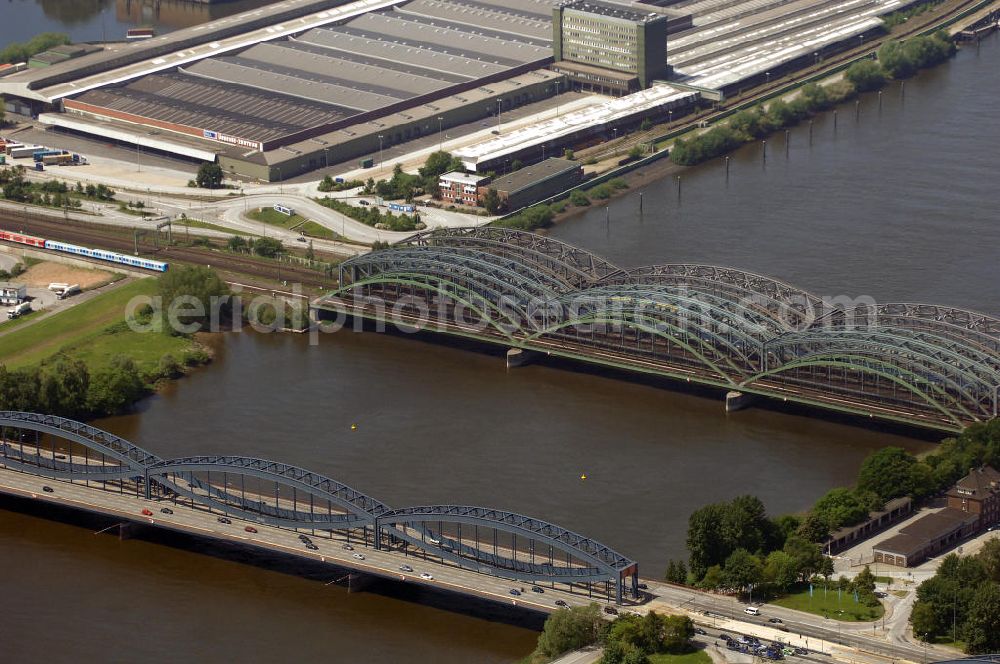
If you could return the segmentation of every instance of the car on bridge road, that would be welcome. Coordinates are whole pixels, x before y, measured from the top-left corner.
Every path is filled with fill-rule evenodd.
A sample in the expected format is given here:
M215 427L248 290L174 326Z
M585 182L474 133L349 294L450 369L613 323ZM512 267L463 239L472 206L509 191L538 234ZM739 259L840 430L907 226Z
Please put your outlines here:
M255 527L251 526L247 525L249 526L245 526L244 530L249 533L258 533L258 531Z
M704 629L697 627L695 629L694 627L694 632L699 635L707 635L707 633Z
M143 508L140 513L145 516L153 516L153 512L147 508Z
M224 524L232 524L231 520L225 517L218 517L218 522Z
M298 538L301 542L306 544L311 542L310 538L303 534L299 534Z
M44 492L49 493L54 493L54 489L48 485L44 485L42 488Z
M510 589L508 594L515 596L520 596L521 592L517 589Z
M420 577L425 580L433 580L434 577L429 573L424 572L420 574Z
M168 515L173 514L173 510L167 507L165 507L160 510L161 514L166 514Z
M413 568L408 565L400 565L399 570L404 572L411 573L414 571Z
M306 548L310 550L314 550L314 551L319 549L319 547L311 542L306 542L308 543L305 543Z
M780 618L774 617L768 619L768 622L771 623L775 624L779 624L783 622Z
M568 605L565 601L561 599L558 599L555 601L555 605L561 607L568 607Z
M365 556L363 554L359 553L354 553L352 557L358 560L365 560Z
M540 593L538 594L544 593L544 589L538 586L532 586L531 591L535 593Z
M354 549L355 548L351 545L349 544L345 544L341 547L345 550L349 551L353 551Z

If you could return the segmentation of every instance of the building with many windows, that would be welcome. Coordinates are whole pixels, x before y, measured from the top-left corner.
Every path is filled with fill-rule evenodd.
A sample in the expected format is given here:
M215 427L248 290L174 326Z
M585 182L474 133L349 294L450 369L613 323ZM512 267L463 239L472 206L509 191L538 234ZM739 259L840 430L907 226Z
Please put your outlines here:
M669 18L665 13L637 10L628 6L593 0L574 0L553 8L553 33L554 69L571 77L575 82L592 89L599 88L624 93L647 87L655 80L667 76L666 47Z
M959 480L947 493L947 499L948 507L979 516L978 529L981 530L1000 522L1000 472L990 466L984 466L977 469L970 470L969 474Z
M489 182L489 178L483 175L471 174L459 171L445 173L439 177L439 191L442 202L465 205L476 207L480 201L480 188Z

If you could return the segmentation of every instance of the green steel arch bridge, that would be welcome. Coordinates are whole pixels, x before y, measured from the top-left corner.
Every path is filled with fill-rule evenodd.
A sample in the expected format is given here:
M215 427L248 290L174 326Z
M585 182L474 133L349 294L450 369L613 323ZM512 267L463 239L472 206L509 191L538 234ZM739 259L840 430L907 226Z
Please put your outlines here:
M714 387L728 392L727 405L755 395L865 417L952 432L997 416L1000 396L1000 318L940 305L827 299L767 276L719 266L675 264L623 269L583 249L534 233L493 227L424 231L383 250L354 257L340 265L340 288L312 303L319 321L352 317L465 337L506 346L525 357L540 353Z

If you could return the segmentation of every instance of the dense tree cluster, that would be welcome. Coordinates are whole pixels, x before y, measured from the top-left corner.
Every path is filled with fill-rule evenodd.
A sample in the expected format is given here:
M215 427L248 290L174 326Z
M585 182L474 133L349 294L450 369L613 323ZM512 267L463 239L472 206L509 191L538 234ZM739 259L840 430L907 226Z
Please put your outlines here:
M694 626L690 617L675 615L666 616L650 612L643 616L628 614L616 618L606 630L603 637L604 649L600 664L645 664L649 662L649 655L660 653L681 654L692 650L691 639L694 635Z
M935 576L921 584L917 591L917 599L910 617L914 632L919 638L930 641L943 637L952 640L964 641L969 655L1000 651L1000 539L990 539L976 556L960 557L952 553L944 559Z
M546 227L551 224L554 214L552 207L548 205L536 205L525 209L513 216L494 222L494 225L523 230L533 230Z
M410 214L403 213L397 215L389 211L383 211L376 206L358 207L334 198L324 197L315 200L323 205L360 222L370 226L396 231L410 231L425 228L418 213Z
M195 181L198 187L210 189L216 189L222 187L224 177L224 173L221 165L211 162L204 162L199 167L196 176Z
M934 66L950 58L956 51L955 45L946 31L941 30L931 35L916 36L905 41L889 41L878 50L878 62L886 76L897 79L912 76L920 69Z

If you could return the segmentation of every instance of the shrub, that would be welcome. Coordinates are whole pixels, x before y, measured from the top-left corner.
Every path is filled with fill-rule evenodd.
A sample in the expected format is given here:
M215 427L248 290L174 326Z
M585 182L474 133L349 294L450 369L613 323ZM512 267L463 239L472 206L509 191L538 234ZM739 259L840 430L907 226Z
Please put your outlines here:
M865 92L877 90L884 86L886 78L885 73L881 65L873 60L865 59L854 63L847 70L845 76L851 83L858 92Z

